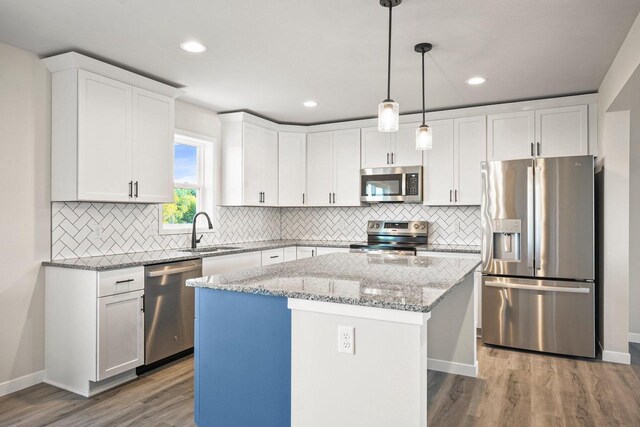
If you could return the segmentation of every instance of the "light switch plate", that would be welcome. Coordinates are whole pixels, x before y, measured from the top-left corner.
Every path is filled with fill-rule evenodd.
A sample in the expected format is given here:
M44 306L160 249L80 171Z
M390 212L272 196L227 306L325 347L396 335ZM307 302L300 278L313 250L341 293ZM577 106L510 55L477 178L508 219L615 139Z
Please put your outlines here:
M338 352L343 353L354 355L355 353L355 328L348 326L338 326Z

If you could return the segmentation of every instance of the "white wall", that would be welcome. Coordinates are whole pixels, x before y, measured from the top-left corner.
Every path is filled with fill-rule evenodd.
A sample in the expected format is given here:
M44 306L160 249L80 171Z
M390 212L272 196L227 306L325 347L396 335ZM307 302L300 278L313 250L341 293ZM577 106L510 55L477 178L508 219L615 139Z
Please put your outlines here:
M604 212L602 238L600 243L601 261L600 284L603 288L601 304L603 359L611 362L629 363L630 357L628 348L630 263L630 217L630 174L631 102L638 97L633 83L640 80L640 14L631 29L600 86L598 105L598 168L604 168L602 203Z
M44 276L40 263L50 257L50 75L34 54L0 43L0 197L3 207L0 211L0 235L2 239L0 246L0 395L41 380L44 363Z
M640 263L637 261L640 260L640 107L631 112L630 153L630 241L629 257L630 261L629 282L629 323L630 341L636 342L640 342ZM640 100L640 94L638 96Z

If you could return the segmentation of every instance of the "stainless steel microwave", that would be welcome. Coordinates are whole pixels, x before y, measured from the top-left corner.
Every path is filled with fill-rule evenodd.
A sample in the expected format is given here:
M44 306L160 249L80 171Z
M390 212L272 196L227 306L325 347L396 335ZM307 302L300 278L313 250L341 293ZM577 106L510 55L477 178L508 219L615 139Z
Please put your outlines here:
M422 166L416 166L412 167L399 167L381 168L361 169L361 185L360 200L367 203L392 202L421 203L423 199L422 196Z

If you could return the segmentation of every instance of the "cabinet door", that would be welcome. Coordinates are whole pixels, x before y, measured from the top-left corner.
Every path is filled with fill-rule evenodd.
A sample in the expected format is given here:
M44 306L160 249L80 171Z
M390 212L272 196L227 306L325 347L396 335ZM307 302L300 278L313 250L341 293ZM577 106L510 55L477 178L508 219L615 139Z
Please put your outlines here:
M243 123L243 205L248 206L262 206L261 199L262 186L261 179L261 167L263 162L261 158L262 154L262 128L249 123Z
M332 179L333 179L332 158L332 132L323 132L321 133L313 133L307 135L307 198L306 202L308 206L329 206L331 201L329 198L333 190Z
M433 148L424 152L424 166L423 170L424 176L423 194L424 204L429 205L448 205L453 204L454 176L454 125L453 120L449 120L430 121L428 124L432 129L433 135Z
M278 183L279 187L278 195L279 199L279 206L304 206L303 198L306 199L306 135L302 133L289 133L279 132L279 166L278 164L279 173Z
M362 140L361 147L362 158L361 161L361 168L366 168L387 167L390 165L391 143L391 133L378 131L377 127L373 127L371 128L362 128L361 133Z
M541 157L554 157L588 155L588 114L586 105L537 110L535 111L536 120L536 141L540 143L539 150L535 154Z
M288 247L284 248L284 261L286 262L293 261L297 259L297 248L294 246L290 247Z
M172 98L133 87L133 164L134 196L136 201L154 203L173 202L173 143L174 121L174 103Z
M480 163L486 160L486 116L454 119L454 156L455 188L454 199L457 205L480 205L481 201L481 180Z
M132 138L131 131L132 87L121 82L80 70L78 77L78 199L90 201L129 201L129 184L132 179Z
M528 158L532 157L532 143L534 143L534 129L535 115L534 111L524 111L511 113L491 115L487 116L488 156L488 160L507 160Z
M399 130L393 134L392 141L393 139L392 150L393 155L392 160L392 165L400 167L411 166L418 166L422 165L422 151L415 148L416 130L420 125L420 123L401 124Z
M360 206L360 130L358 129L333 132L333 160L334 168L333 183L335 195L332 200L332 205L337 206Z
M267 129L263 129L262 134L262 144L261 157L262 161L261 168L261 182L262 180L261 191L264 193L262 206L278 206L278 136L276 131Z
M312 257L316 255L316 248L314 247L297 247L297 259L301 259L308 258Z
M140 366L144 363L144 324L143 303L142 298L145 291L136 291L127 293L98 298L97 303L98 328L97 351L97 380L99 381Z

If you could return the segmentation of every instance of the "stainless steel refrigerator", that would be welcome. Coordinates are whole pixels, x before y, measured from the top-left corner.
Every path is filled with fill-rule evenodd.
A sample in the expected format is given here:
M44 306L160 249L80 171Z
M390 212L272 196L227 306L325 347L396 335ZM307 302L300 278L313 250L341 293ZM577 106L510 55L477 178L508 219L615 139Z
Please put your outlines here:
M483 162L481 167L483 192L481 210L482 232L482 338L484 343L530 350L586 357L596 357L595 295L594 156L571 157Z

